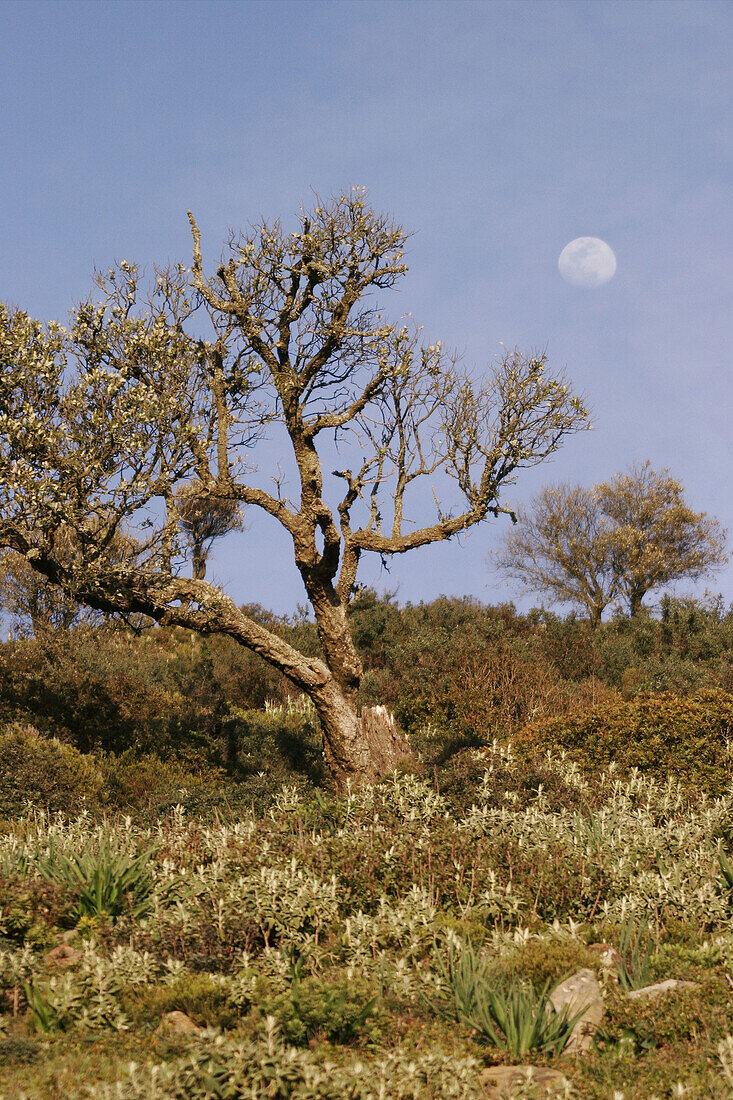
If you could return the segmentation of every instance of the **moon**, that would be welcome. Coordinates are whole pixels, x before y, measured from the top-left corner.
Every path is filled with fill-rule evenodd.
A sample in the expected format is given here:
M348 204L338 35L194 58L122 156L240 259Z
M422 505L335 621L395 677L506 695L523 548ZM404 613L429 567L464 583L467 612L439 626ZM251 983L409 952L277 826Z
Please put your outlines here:
M568 283L580 288L594 288L604 285L614 276L617 264L615 254L609 245L600 238L584 236L574 239L565 246L558 259L558 268L561 275Z

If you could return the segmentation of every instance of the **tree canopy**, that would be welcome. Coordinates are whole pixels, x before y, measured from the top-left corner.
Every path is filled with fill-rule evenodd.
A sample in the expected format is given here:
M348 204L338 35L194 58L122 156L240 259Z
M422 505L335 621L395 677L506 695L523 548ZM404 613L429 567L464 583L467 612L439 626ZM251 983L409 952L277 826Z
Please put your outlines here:
M728 561L725 552L726 530L713 518L694 510L685 502L683 486L666 470L654 471L648 461L591 488L566 484L544 488L533 500L530 508L519 513L518 524L507 536L497 560L500 569L532 591L548 594L555 602L574 604L586 611L592 623L597 626L605 609L625 600L631 617L639 612L645 595L681 579L698 579Z
M510 353L483 375L465 372L439 342L426 344L416 326L387 320L374 294L391 289L404 273L405 229L371 208L358 187L300 212L293 231L265 221L230 236L224 259L211 276L204 269L200 231L192 214L193 264L157 269L148 283L137 265L123 261L96 276L96 294L73 308L68 325L42 322L0 305L0 545L21 554L29 565L74 599L105 612L134 613L207 633L226 633L267 659L313 700L323 727L327 760L337 784L378 771L357 710L361 665L345 616L363 555L392 556L450 538L493 515L512 514L501 494L522 469L541 462L557 450L566 436L587 426L586 410L562 377L547 372L545 357ZM255 620L192 564L186 486L194 483L197 506L232 516L244 505L262 510L290 536L294 559L315 615L323 658L307 657ZM414 485L440 477L441 494L452 483L453 496L416 520L412 516ZM292 476L257 467L260 444L273 432L286 451ZM328 473L336 441L350 463ZM75 554L63 552L72 536Z

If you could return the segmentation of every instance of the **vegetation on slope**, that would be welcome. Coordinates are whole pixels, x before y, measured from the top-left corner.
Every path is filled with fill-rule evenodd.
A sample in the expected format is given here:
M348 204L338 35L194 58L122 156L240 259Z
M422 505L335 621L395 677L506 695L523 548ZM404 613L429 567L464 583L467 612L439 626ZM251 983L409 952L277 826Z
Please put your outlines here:
M526 1062L561 1070L577 1100L681 1096L722 1100L733 1092L733 929L730 724L733 621L721 609L687 602L667 603L661 619L611 622L590 633L583 623L449 599L406 609L366 592L352 614L370 685L393 701L419 755L417 768L339 797L328 791L320 765L320 732L311 707L287 696L287 686L240 650L183 632L132 632L90 626L4 645L0 660L0 1098L47 1100L261 1097L487 1097L486 1066ZM563 1023L542 1007L551 986L584 967L596 973L607 1011L592 1048L576 1060L563 1055ZM643 1002L628 995L635 987L671 978L694 983ZM308 622L276 625L300 633L300 646L315 644ZM173 1012L186 1013L189 1032L171 1030Z

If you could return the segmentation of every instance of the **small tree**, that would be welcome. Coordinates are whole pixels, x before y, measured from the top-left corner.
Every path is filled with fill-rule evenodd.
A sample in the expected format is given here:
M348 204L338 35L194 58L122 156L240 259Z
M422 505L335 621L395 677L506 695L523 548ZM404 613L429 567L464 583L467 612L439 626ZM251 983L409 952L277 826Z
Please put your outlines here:
M193 579L204 580L210 548L214 541L235 530L241 529L243 521L240 502L229 498L216 498L199 481L195 480L183 486L177 491L175 500L179 515L179 526L188 541L191 552Z
M725 550L727 532L715 518L693 511L685 501L683 487L666 468L657 473L648 462L634 466L625 474L617 474L611 481L597 486L600 508L612 525L616 573L631 616L638 612L647 593L682 579L695 580L725 565L728 559Z
M557 450L565 436L586 426L586 411L561 378L547 376L545 358L508 354L482 381L461 372L439 344L421 344L419 329L387 322L369 296L393 286L404 273L405 230L369 207L360 188L303 212L293 232L264 222L230 238L227 256L211 279L204 274L199 230L191 214L194 266L161 270L146 291L137 268L123 261L96 280L101 297L75 307L68 329L4 309L0 313L0 542L75 599L107 612L135 613L202 632L227 634L264 657L312 699L322 724L327 762L337 785L363 780L391 766L395 754L376 748L357 708L361 666L346 614L363 556L388 557L451 538L492 515L512 514L499 497L521 468L537 464ZM178 490L193 478L209 500L259 508L289 535L297 568L314 612L324 659L300 653L201 576L185 576L185 506ZM415 484L441 474L458 489L456 501L420 523L408 522L407 509ZM282 462L268 480L257 472L250 457L267 432L274 435ZM120 531L135 533L140 545L134 560L116 561L109 551ZM60 531L72 529L79 550L70 561L60 553ZM342 464L326 482L323 462L339 454Z
M507 535L496 562L506 575L518 581L530 591L549 594L553 602L574 604L586 611L593 626L600 624L603 612L620 592L610 523L599 507L597 491L563 484L543 489L534 499L529 510L519 509L517 524Z
M593 626L599 625L604 610L620 598L626 599L631 617L639 612L645 594L683 578L696 579L728 561L724 551L726 533L717 520L693 511L684 501L682 486L665 470L656 473L647 462L590 489L565 484L544 489L534 498L530 510L520 512L518 524L508 535L496 562L502 570L532 591L548 593L555 602L574 604L586 611Z

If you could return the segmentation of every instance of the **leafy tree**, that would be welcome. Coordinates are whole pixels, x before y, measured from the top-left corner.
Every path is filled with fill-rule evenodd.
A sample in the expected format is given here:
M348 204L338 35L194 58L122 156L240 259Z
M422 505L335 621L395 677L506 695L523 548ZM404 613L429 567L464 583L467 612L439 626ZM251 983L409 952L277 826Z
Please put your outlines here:
M79 603L32 568L23 555L7 549L0 557L0 610L9 617L12 632L15 636L31 634L36 637L49 630L69 629L87 615L93 616L98 614L82 607Z
M611 481L598 486L599 506L613 526L614 552L619 583L632 617L637 614L647 593L681 579L697 579L724 565L728 560L725 550L727 532L715 518L693 511L685 501L683 486L671 476L669 470L654 471L648 462L634 466L625 474L617 474Z
M31 634L36 637L60 630L66 630L83 622L90 624L102 622L105 616L100 612L84 606L75 598L34 569L27 558L13 550L7 549L0 553L0 611L9 617L13 631L17 636ZM77 540L71 527L63 527L57 534L56 547L60 559L68 565L78 553ZM110 559L128 560L134 557L135 545L131 540L118 533L108 548Z
M2 307L0 320L0 544L22 554L31 566L77 600L106 612L135 613L200 632L225 634L264 657L313 700L323 729L327 764L336 784L362 780L390 765L389 750L380 751L357 710L362 666L346 614L364 555L385 558L450 538L493 515L511 512L499 496L521 468L536 465L557 450L565 436L586 427L586 411L561 378L548 376L544 357L510 353L482 380L462 372L439 344L422 344L419 330L386 321L372 295L392 287L404 273L405 230L371 209L359 188L302 212L294 232L263 222L230 237L227 255L212 278L204 273L199 230L192 215L193 267L159 270L147 290L137 267L124 261L97 277L99 296L74 308L68 329ZM210 581L187 575L179 488L194 478L209 499L260 508L291 537L294 560L314 611L323 657L308 656L256 620ZM455 485L455 499L416 524L406 515L416 484L442 473L442 485ZM275 440L280 461L268 482L249 457L268 433ZM138 549L125 560L110 553L118 532L135 534ZM61 539L71 530L78 550L71 559L60 553ZM323 462L333 463L336 443L344 465L326 482Z
M508 535L496 561L500 568L532 591L548 593L555 602L575 604L586 611L593 626L599 625L604 610L619 599L626 599L631 617L638 615L645 594L682 578L696 579L725 563L725 531L715 519L694 511L685 503L683 487L665 470L658 472L647 462L590 489L566 484L545 488L535 497L529 510L520 511L517 525Z
M179 488L176 497L176 503L179 513L179 527L188 540L191 552L193 578L199 580L205 579L208 558L212 544L217 539L242 527L241 505L239 501L229 498L215 498L199 481L195 480Z

